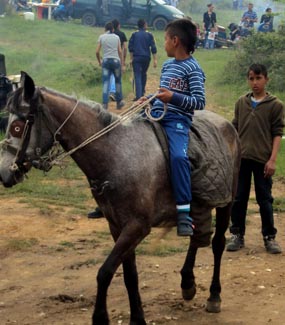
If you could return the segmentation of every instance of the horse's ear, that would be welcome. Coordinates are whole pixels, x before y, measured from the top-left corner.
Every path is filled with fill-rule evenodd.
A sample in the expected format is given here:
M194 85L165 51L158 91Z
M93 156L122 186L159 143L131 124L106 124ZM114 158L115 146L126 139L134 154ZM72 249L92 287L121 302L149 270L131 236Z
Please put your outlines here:
M28 101L33 97L35 90L35 85L33 80L28 74L23 71L21 71L21 78L20 83L21 81L21 86L24 90L23 94L26 101Z

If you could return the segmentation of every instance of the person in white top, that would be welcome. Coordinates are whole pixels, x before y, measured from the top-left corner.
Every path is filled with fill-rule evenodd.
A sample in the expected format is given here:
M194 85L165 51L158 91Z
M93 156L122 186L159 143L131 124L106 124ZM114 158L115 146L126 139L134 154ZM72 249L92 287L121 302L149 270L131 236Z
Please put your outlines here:
M108 22L105 26L105 33L99 36L98 43L96 50L96 55L99 65L102 66L102 73L103 91L102 98L103 106L106 110L108 108L109 94L108 92L110 84L110 78L111 74L114 74L115 78L116 91L115 96L117 104L117 109L121 109L125 104L123 100L122 91L121 72L122 52L120 40L119 36L113 33L114 30L112 22ZM102 47L103 51L103 59L101 59L100 51Z

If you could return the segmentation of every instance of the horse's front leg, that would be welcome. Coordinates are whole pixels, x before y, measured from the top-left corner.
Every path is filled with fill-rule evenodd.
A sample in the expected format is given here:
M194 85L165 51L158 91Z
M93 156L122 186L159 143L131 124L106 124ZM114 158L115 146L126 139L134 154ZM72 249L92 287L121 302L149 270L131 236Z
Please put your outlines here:
M131 314L130 321L130 325L145 325L146 323L144 317L144 313L142 307L141 299L139 291L139 286L138 275L136 265L136 258L135 253L132 253L123 263L124 279L125 285L127 289L129 298Z
M210 296L207 301L206 311L213 313L217 313L221 311L221 299L220 295L221 291L220 274L221 261L225 246L226 239L225 237L225 233L228 227L230 217L231 209L231 203L225 207L221 208L216 208L216 227L215 234L212 241L212 249L214 256L214 267L212 280L210 288Z
M181 282L182 296L184 300L192 300L194 297L196 293L196 287L195 278L193 270L195 265L195 261L198 248L190 244L185 261L180 273L181 273Z
M111 232L116 242L110 254L99 270L97 276L97 293L95 307L92 319L94 325L109 325L109 319L107 309L107 290L118 267L123 261L124 273L126 270L130 278L126 280L127 275L124 274L125 282L129 293L130 301L130 305L132 310L131 319L131 324L138 325L144 325L145 323L138 288L138 278L136 268L134 251L139 242L148 234L150 230L140 223L133 220L132 219L119 235L117 235L118 229L113 229L111 225L110 228ZM136 298L136 302L131 300Z

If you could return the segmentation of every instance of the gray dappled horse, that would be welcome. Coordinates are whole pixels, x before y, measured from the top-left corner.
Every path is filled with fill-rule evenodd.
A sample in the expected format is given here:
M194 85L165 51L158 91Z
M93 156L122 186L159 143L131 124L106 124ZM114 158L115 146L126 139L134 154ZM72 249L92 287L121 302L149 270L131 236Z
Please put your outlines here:
M107 308L107 290L118 267L122 262L125 285L128 292L130 307L130 324L146 324L140 296L135 256L135 248L150 232L152 227L176 227L176 209L168 174L167 162L160 144L149 123L138 117L121 124L103 136L71 153L72 157L88 179L95 199L102 210L109 224L110 231L115 242L113 249L99 270L97 276L97 294L92 324L109 324ZM195 277L193 271L198 248L209 245L211 233L211 210L216 207L216 225L212 243L214 258L214 270L206 309L210 312L219 312L221 303L220 264L225 245L225 233L228 226L232 201L235 193L240 156L240 150L237 134L230 123L216 114L205 111L198 111L194 119L190 149L191 162L193 169L192 181L193 201L191 206L196 229L194 235L191 239L186 259L181 271L182 280L181 284L183 299L190 300L195 296L196 290ZM13 92L8 101L7 107L10 113L9 122L6 137L3 141L0 156L0 180L5 187L11 187L21 181L32 165L48 170L49 164L45 164L41 158L52 146L56 138L63 148L67 152L83 143L86 139L121 118L106 111L98 104L90 105L55 91L41 87L35 87L33 79L22 71L21 87Z

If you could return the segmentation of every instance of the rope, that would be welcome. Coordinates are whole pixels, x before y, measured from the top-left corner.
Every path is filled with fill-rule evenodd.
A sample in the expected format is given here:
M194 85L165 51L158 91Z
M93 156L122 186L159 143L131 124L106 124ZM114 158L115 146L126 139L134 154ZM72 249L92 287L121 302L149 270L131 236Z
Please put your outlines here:
M50 162L51 167L53 165L59 164L59 162L68 156L72 155L75 152L80 149L109 132L120 124L129 119L138 112L140 111L154 99L158 93L158 91L149 98L143 102L138 104L134 103L131 107L121 114L120 114L118 119L111 123L109 125L90 137L88 138L79 145L72 149L67 152L63 152L58 155L59 156ZM161 117L157 118L153 118L150 113L151 109L148 107L146 114L149 119L157 121L161 119L165 114L167 109L167 105L165 103L164 107L164 111ZM65 122L67 121L74 111L75 107L69 115ZM62 128L62 125L57 131ZM77 107L78 101L76 105Z
M75 105L72 110L68 116L59 128L55 131L54 136L54 142L58 141L56 140L56 136L64 126L70 118L75 111L78 106L79 103L78 99Z

